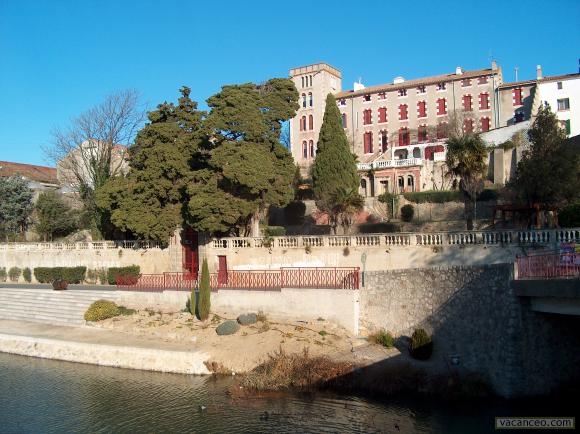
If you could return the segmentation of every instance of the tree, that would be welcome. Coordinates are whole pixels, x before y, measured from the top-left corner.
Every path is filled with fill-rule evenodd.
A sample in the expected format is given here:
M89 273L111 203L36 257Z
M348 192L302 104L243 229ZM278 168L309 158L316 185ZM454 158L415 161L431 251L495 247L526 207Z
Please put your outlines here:
M358 193L358 189L348 188L340 186L331 197L333 205L332 211L332 215L336 216L336 223L342 227L344 232L347 233L354 223L354 217L364 208L364 198Z
M515 177L510 185L528 205L538 205L559 206L573 200L578 194L580 187L580 157L578 151L574 147L565 145L565 132L560 128L555 114L551 112L550 108L547 104L540 107L531 127L528 132L529 148L523 151L521 160L518 164Z
M193 181L192 168L204 164L200 156L200 144L203 136L202 123L204 112L197 110L197 103L190 99L190 88L182 87L178 104L164 102L148 114L149 122L138 134L135 143L130 149L131 160L129 174L110 179L106 184L97 190L96 201L102 212L110 214L112 223L123 232L130 232L139 238L168 242L175 230L183 225L183 206L187 201L186 186Z
M210 278L208 265L207 258L203 258L202 265L200 280L199 292L199 296L197 308L197 312L200 320L204 321L208 319L210 313L211 305L211 301L210 299L211 295Z
M51 242L54 236L66 236L78 228L79 220L79 212L70 208L56 192L52 191L47 191L40 194L35 205L36 217L35 230L45 241L50 240Z
M447 140L447 152L446 163L448 167L450 176L459 177L459 187L464 196L466 222L468 230L472 230L476 211L476 204L477 196L483 191L484 183L484 179L487 169L486 161L487 157L487 151L485 143L478 134L464 134L459 136L453 136Z
M350 150L342 124L341 117L335 99L332 95L328 93L323 121L318 140L316 158L311 170L314 195L317 207L322 211L328 213L332 229L336 234L336 229L339 223L339 217L348 206L340 201L347 198L349 203L357 203L358 188L360 181L356 166L356 157Z
M18 175L14 175L9 177L0 177L0 228L4 231L7 242L9 233L13 234L13 236L24 233L27 227L30 216L33 210L33 194L29 187L28 182Z
M100 231L102 236L110 233L109 216L101 212L95 205L94 192L106 183L108 179L124 173L127 167L126 148L133 140L144 119L144 113L139 107L137 91L125 90L107 96L102 103L88 110L72 121L68 129L57 128L53 133L54 146L45 150L46 155L57 164L61 178L75 189L87 210L94 216L94 229Z
M210 136L207 147L207 166L193 172L193 181L188 187L187 223L193 228L214 233L230 231L237 227L254 236L259 236L259 223L269 205L284 206L292 200L294 194L292 184L295 168L290 152L279 143L282 123L293 117L297 108L298 94L292 80L275 78L259 85L252 83L224 86L221 92L208 99L208 104L211 109L206 121Z

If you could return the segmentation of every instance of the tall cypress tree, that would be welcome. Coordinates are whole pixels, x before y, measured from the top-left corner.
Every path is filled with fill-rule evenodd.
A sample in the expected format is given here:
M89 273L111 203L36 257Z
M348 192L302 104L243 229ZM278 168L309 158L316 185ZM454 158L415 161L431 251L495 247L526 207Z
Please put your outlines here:
M311 170L314 196L319 210L329 213L332 227L336 228L337 223L336 202L341 195L340 191L350 191L357 192L359 187L360 179L357 173L356 156L350 151L347 138L342 125L341 116L334 97L331 93L327 95L326 104L324 116L317 145L316 159Z

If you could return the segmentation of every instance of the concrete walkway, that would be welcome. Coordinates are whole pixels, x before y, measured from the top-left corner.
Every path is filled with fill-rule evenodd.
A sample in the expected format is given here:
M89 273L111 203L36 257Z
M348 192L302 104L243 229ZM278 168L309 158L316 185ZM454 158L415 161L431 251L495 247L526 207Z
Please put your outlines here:
M116 367L166 372L201 375L210 373L203 361L210 359L208 354L195 350L195 342L165 342L157 339L134 336L110 330L105 330L89 326L75 327L59 326L20 321L0 320L0 352L67 361Z

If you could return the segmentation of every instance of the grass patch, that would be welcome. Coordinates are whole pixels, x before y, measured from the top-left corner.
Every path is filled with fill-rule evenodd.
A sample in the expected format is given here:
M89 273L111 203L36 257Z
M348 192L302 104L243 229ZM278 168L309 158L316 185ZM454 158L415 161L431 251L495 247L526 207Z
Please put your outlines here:
M345 362L335 362L324 356L311 357L306 348L302 353L294 354L288 354L281 349L268 357L270 358L244 377L241 385L249 390L258 391L274 391L294 389L308 390L314 387L319 387L326 382L351 371L352 365Z
M391 333L382 329L368 336L368 341L372 343L381 345L387 348L393 348L395 340Z

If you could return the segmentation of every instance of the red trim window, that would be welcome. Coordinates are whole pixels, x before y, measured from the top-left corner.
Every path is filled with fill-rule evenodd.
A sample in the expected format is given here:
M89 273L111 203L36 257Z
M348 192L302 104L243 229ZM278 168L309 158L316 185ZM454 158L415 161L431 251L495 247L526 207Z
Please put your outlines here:
M487 84L488 82L488 77L486 76L481 76L479 77L478 78L478 84Z
M487 93L481 93L479 96L479 109L482 110L486 110L490 108L489 98L489 94Z
M464 131L466 134L470 134L473 133L474 128L474 124L473 119L464 119L463 126Z
M382 100L386 99L386 92L379 92L377 98L378 100Z
M399 119L402 120L407 120L408 118L408 108L407 104L403 104L399 105Z
M427 116L426 111L426 102L424 101L419 101L417 104L417 108L418 116L419 118L423 118Z
M447 112L446 103L446 99L444 98L439 98L437 101L437 115L445 115Z
M380 133L380 138L381 150L382 152L386 152L388 149L388 133L386 130L382 130Z
M399 97L403 97L407 96L407 89L399 89L398 91L398 95Z
M304 92L301 96L302 96L302 107L305 108L306 108L307 104L307 100L306 95Z
M447 123L443 122L442 122L437 125L436 135L437 139L442 139L447 138Z
M522 97L522 88L514 88L512 91L513 100L513 104L514 106L518 106L522 105L523 98Z
M403 127L399 129L399 146L406 146L410 145L410 136L408 128L404 127Z
M363 142L364 149L364 153L366 154L371 153L373 152L372 133L373 132L365 132L364 135L364 144Z
M385 107L380 107L378 110L378 122L381 123L387 122L387 108Z
M310 157L314 157L315 155L314 147L314 143L313 140L310 140L309 143L309 147Z
M303 141L302 144L303 157L304 159L308 158L308 146L306 141Z
M305 131L306 129L306 116L302 116L300 120L300 131Z
M347 115L346 113L342 113L341 118L342 116L342 126L343 128L347 128Z
M427 142L428 138L427 130L427 126L425 125L420 125L418 128L418 142L422 143L423 142Z
M463 95L463 107L464 111L472 111L472 99L471 95Z
M312 107L313 105L313 95L310 91L308 94L309 106Z
M366 125L372 124L372 110L368 109L363 111L363 124Z
M463 79L461 83L462 88L463 87L466 87L471 86L471 80L469 79Z
M308 122L309 130L313 130L314 129L313 124L313 115L309 115L308 118Z
M485 117L481 118L481 131L484 132L489 131L490 129L490 118L488 117Z

